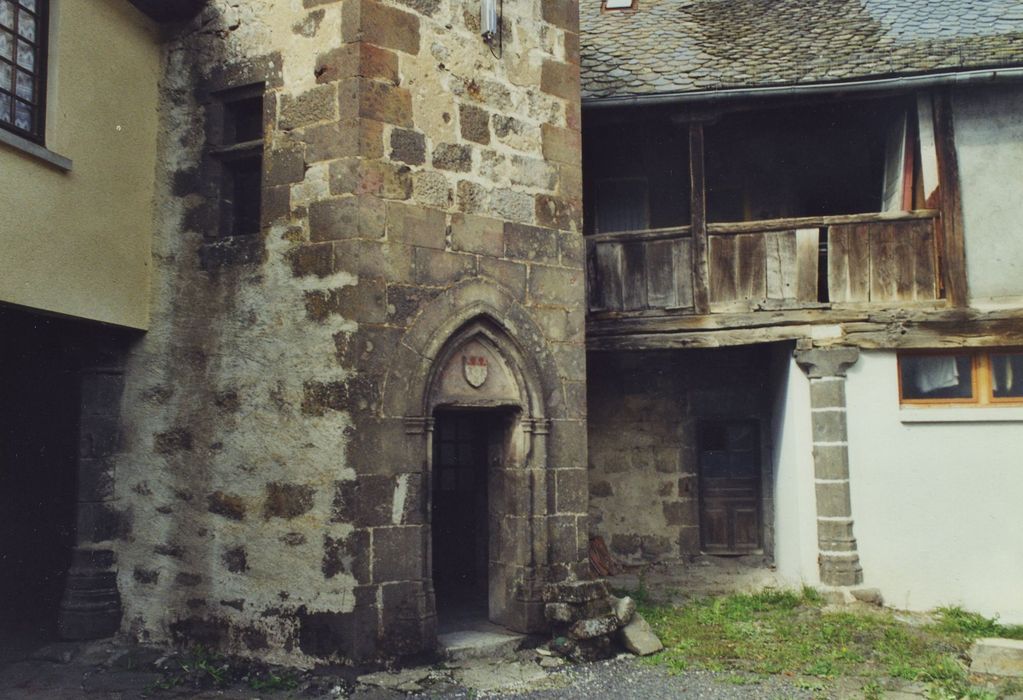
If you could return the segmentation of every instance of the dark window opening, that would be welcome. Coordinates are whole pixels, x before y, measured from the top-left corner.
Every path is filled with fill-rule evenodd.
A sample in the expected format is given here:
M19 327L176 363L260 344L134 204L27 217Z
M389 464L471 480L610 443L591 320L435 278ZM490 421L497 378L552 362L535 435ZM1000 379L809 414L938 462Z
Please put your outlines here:
M731 114L705 127L708 222L748 221L865 213L912 208L915 165L915 111L903 101L870 102L836 105L805 105L793 108Z
M225 103L225 141L229 144L235 144L263 139L263 98L259 95L255 96L247 97Z
M263 85L234 90L221 94L218 99L220 123L214 131L216 145L210 150L219 167L220 230L224 236L252 235L259 232L261 221L264 118Z
M38 143L44 141L48 0L0 0L0 127Z
M584 197L586 233L599 233L689 225L689 165L688 128L665 121L644 122L635 121L603 124L583 129L583 170L586 175L586 192Z
M260 227L261 192L262 170L262 158L258 156L225 161L223 168L222 197L224 221L224 229L231 235L241 235L257 233Z

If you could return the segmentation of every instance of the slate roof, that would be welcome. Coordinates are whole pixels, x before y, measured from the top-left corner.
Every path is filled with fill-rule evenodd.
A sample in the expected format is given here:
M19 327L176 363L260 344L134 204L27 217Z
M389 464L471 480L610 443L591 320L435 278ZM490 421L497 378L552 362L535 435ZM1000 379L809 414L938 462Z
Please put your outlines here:
M580 0L583 99L781 85L795 85L1023 64L1023 0L637 0L637 10L601 12L601 0Z

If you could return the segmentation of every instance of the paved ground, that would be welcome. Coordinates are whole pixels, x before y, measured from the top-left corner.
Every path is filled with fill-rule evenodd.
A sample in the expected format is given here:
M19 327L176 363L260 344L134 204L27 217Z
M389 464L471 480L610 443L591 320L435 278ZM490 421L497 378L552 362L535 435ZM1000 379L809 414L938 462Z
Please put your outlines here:
M196 669L195 660L158 649L134 647L108 640L83 644L44 644L36 640L14 640L0 636L0 700L126 700L138 698L188 698L234 700L301 698L335 700L459 699L497 697L513 699L654 700L671 698L719 700L748 699L864 698L862 683L857 678L826 682L816 679L779 676L763 677L724 672L690 671L675 675L631 657L574 666L541 651L509 652L504 644L502 659L469 659L409 669L368 673L342 668L295 673L277 669L235 667L225 672L232 680L227 688L215 688L208 670ZM651 567L642 573L625 573L610 579L613 587L644 591L655 600L682 602L696 595L758 590L777 584L773 570L759 558L726 559L705 558L674 567ZM883 698L890 700L924 700L923 686L888 681Z
M400 670L358 674L350 669L325 669L288 676L278 669L260 669L259 677L265 684L268 671L287 678L286 688L263 687L236 674L228 688L215 688L205 671L182 675L168 684L168 669L179 671L186 657L169 656L159 649L134 648L107 641L82 645L66 644L50 645L0 667L0 698L14 700L126 700L138 698L189 698L231 700L302 698L329 700L465 699L495 697L526 700L619 698L623 700L695 699L728 700L744 698L757 699L863 698L859 683L849 679L836 686L813 679L750 676L724 672L692 671L675 675L631 657L578 665L568 664L555 657L533 651L520 651L502 659L473 659ZM885 697L894 700L923 700L924 688L893 686Z
M471 660L437 666L369 674L358 678L326 671L300 675L294 688L254 690L242 681L224 689L194 687L189 681L169 688L158 687L167 676L153 671L150 665L131 669L102 658L111 650L92 647L80 650L71 660L59 653L47 659L45 655L12 663L0 670L0 697L13 700L29 699L64 700L80 699L125 700L132 698L220 698L226 700L261 698L299 698L368 700L481 698L488 697L544 699L551 698L581 699L608 698L655 700L662 698L803 698L826 697L793 680L774 678L747 684L747 680L733 675L702 672L673 676L629 658L581 665L562 665L550 658L524 652L505 660Z

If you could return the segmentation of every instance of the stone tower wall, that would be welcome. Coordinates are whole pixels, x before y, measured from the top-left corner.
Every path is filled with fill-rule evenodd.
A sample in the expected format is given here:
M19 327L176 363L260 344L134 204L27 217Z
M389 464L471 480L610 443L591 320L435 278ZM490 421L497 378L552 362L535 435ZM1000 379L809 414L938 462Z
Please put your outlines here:
M496 58L478 36L479 2L448 0L212 0L197 19L167 43L163 84L152 325L128 361L111 514L125 632L144 640L207 644L277 662L309 663L415 652L433 645L435 624L429 568L427 456L429 415L417 424L407 401L439 332L478 307L537 368L541 420L532 423L531 477L520 481L535 509L521 524L530 549L508 582L516 627L534 627L537 582L576 575L584 558L587 508L577 8L573 1L505 0L502 57ZM252 83L265 83L262 227L258 236L219 237L207 140L215 131L211 94Z

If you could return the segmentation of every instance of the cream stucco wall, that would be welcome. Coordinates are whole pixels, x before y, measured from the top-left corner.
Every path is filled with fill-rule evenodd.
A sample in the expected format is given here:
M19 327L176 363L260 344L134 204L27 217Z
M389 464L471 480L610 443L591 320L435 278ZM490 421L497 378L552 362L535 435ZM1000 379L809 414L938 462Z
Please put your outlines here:
M52 4L46 147L74 162L68 173L0 142L0 302L142 329L148 325L150 247L157 132L157 108L160 50L155 25L124 0L54 0Z
M1023 300L1023 209L1019 195L1023 187L1023 106L1023 87L1014 84L963 91L957 94L953 105L962 194L969 289L973 301L980 304L991 303L1019 305Z
M889 352L868 352L850 369L847 390L852 508L866 586L880 588L888 606L917 610L943 605L957 605L1013 623L1023 622L1023 602L1019 583L1023 578L1023 457L1019 451L1023 430L1021 422L995 421L909 423L899 411L896 354ZM962 418L963 411L940 409L915 409L932 411L935 417Z

